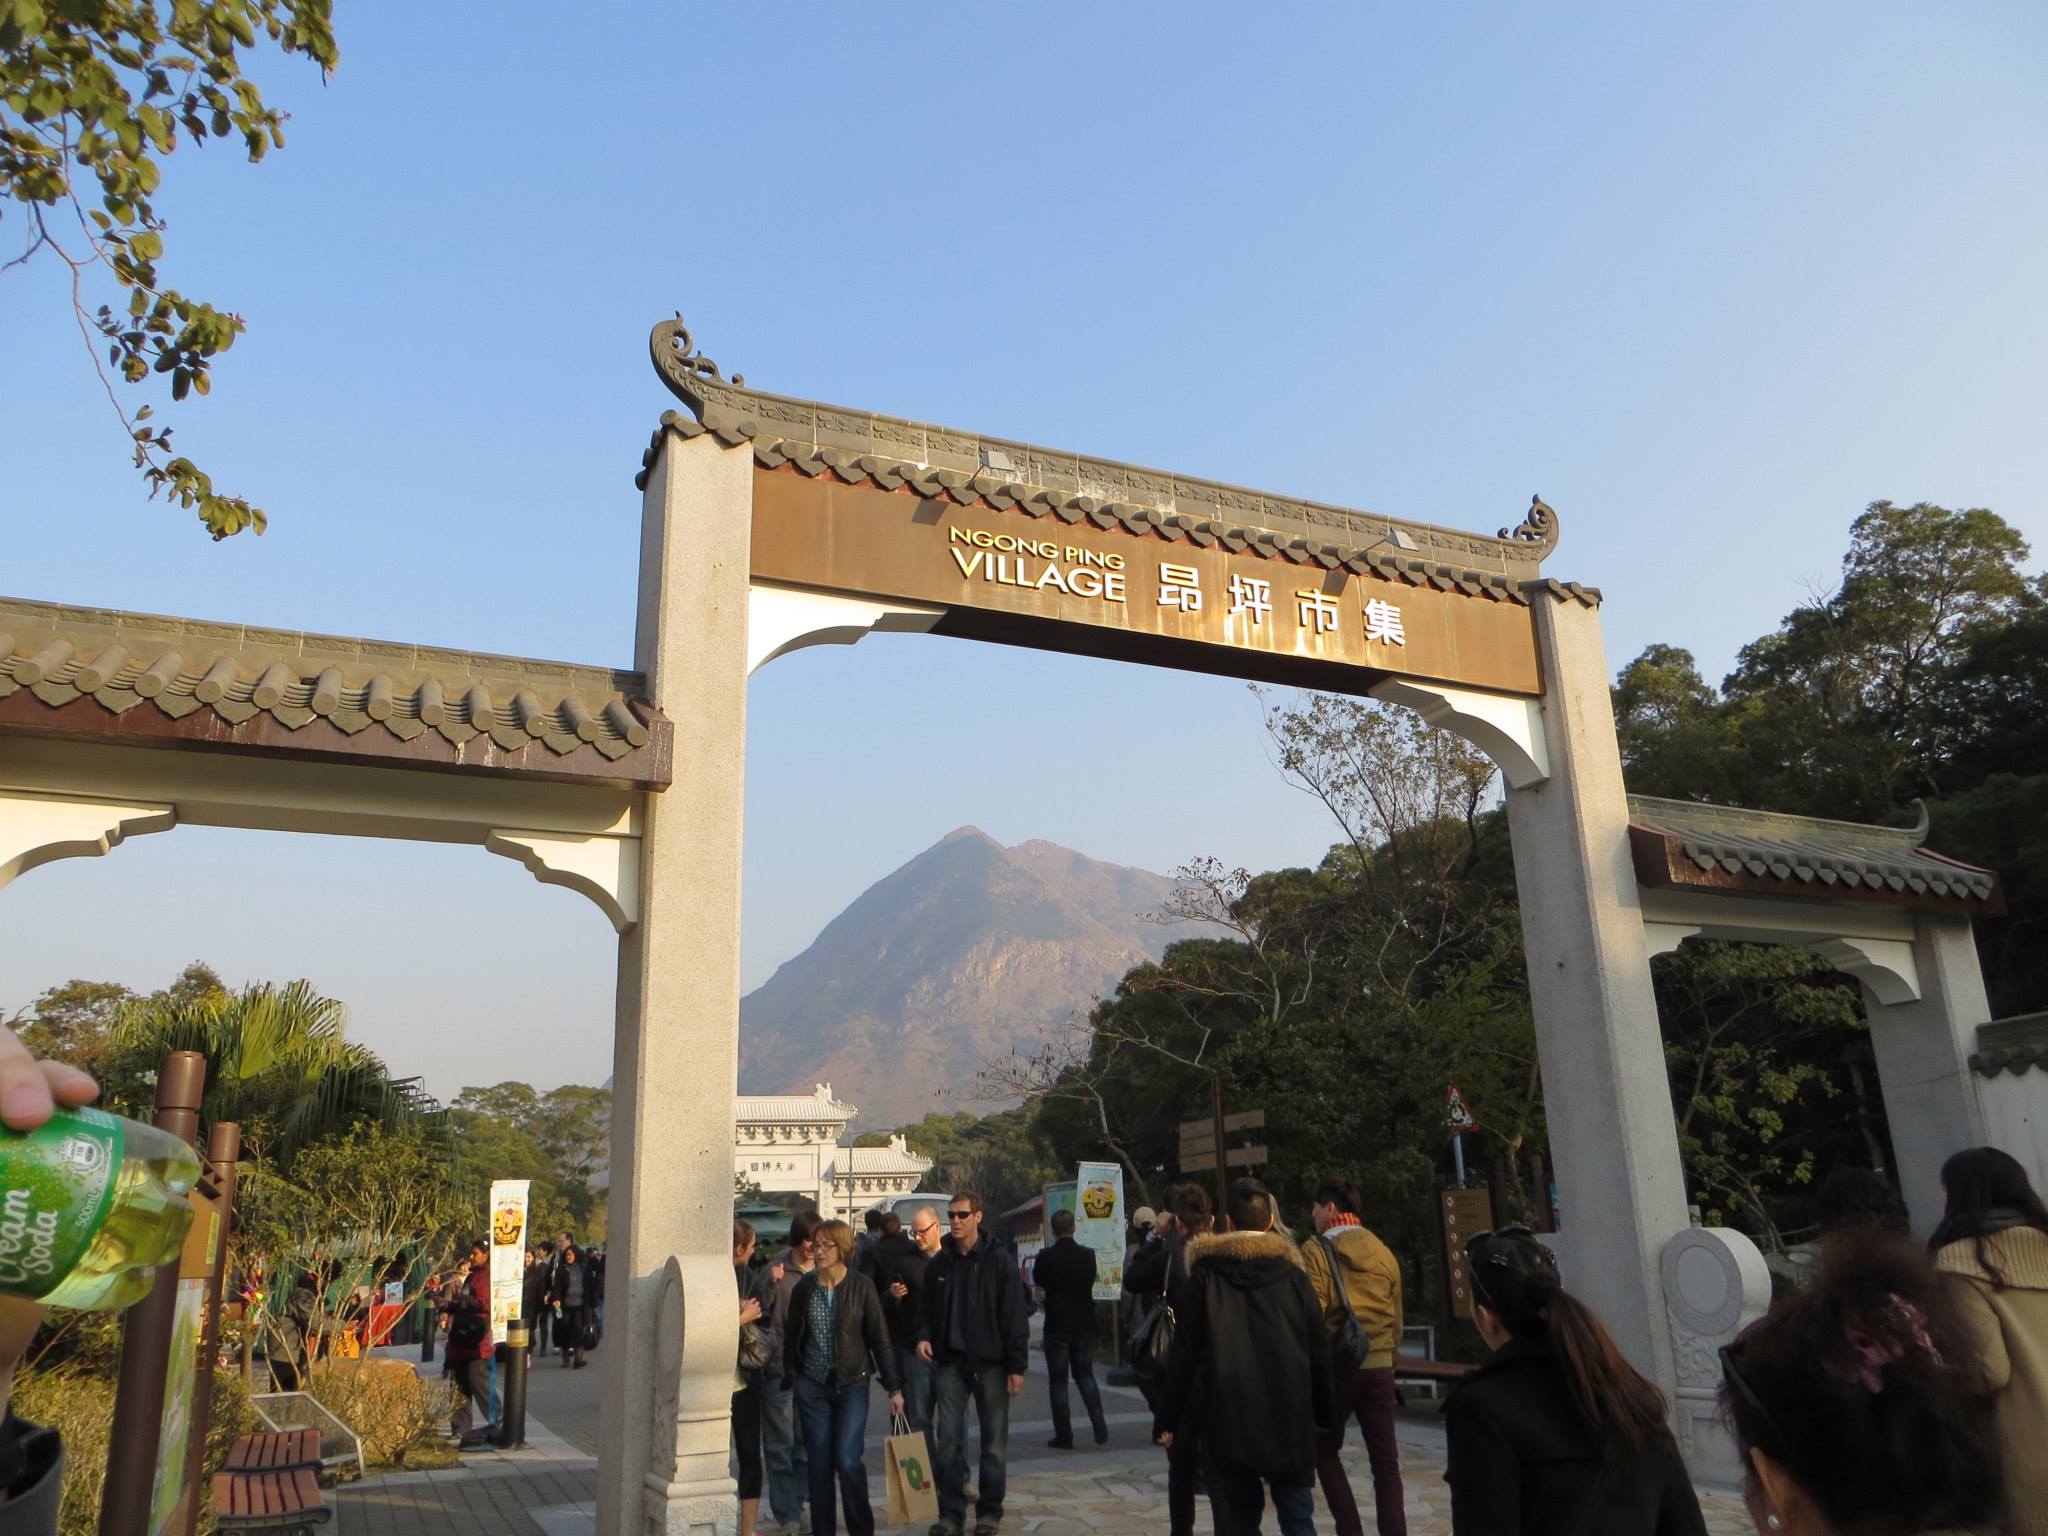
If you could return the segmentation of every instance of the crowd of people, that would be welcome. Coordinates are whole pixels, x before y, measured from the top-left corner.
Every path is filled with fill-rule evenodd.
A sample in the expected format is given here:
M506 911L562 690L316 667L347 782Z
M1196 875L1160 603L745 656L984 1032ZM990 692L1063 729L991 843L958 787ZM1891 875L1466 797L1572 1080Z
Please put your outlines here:
M2014 1157L1988 1146L1956 1153L1941 1169L1946 1211L1928 1243L1915 1242L1884 1198L1841 1201L1810 1273L1721 1351L1723 1413L1741 1452L1747 1505L1759 1536L2048 1536L2048 1209ZM1390 1385L1403 1308L1399 1264L1363 1223L1357 1190L1333 1180L1314 1191L1311 1235L1296 1243L1265 1186L1245 1178L1232 1185L1220 1222L1199 1185L1178 1186L1125 1270L1140 1305L1132 1342L1169 1472L1168 1529L1190 1531L1196 1496L1206 1490L1219 1536L1254 1536L1270 1503L1283 1536L1311 1532L1317 1479L1340 1534L1363 1529L1337 1453L1351 1419L1365 1435L1380 1533L1405 1530ZM892 1415L932 1435L939 1517L929 1536L966 1536L968 1494L966 1416L972 1403L981 1442L972 1531L997 1536L1003 1519L1009 1411L1028 1369L1028 1305L1015 1253L984 1229L980 1199L964 1191L901 1220L878 1212L864 1237L808 1211L794 1218L785 1254L757 1268L751 1227L733 1224L738 1329L733 1406L744 1536L754 1536L763 1494L784 1533L865 1536L876 1528L863 1456L872 1382L879 1380ZM1467 1240L1475 1325L1492 1353L1445 1402L1446 1474L1455 1536L1704 1536L1705 1525L1659 1390L1628 1362L1596 1316L1566 1288L1552 1249L1526 1228L1509 1227ZM1073 1446L1066 1383L1077 1386L1099 1444L1107 1435L1094 1373L1093 1256L1076 1250L1069 1218L1040 1257L1057 1447ZM529 1323L547 1318L565 1369L578 1364L602 1325L602 1265L566 1235L530 1256ZM54 1531L63 1453L59 1437L10 1413L0 1423L0 1534ZM450 1373L490 1423L487 1246L475 1241L442 1298ZM0 1112L17 1132L96 1092L84 1074L35 1060L0 1029ZM0 1297L0 1392L43 1318L39 1305Z
M1958 1154L1942 1169L1947 1208L1930 1244L1915 1243L1891 1201L1842 1179L1829 1192L1828 1231L1805 1278L1723 1352L1723 1413L1744 1457L1747 1504L1759 1536L2048 1536L2048 1210L2009 1154L1983 1147ZM1262 1183L1238 1179L1219 1220L1202 1185L1177 1185L1126 1259L1131 1351L1168 1469L1166 1529L1187 1536L1204 1494L1221 1536L1256 1536L1269 1505L1282 1536L1312 1533L1316 1484L1338 1536L1367 1530L1340 1456L1350 1423L1359 1425L1373 1482L1374 1531L1406 1536L1405 1500L1395 1426L1395 1359L1404 1311L1397 1257L1366 1226L1355 1186L1326 1180L1310 1200L1311 1233L1297 1241ZM742 1536L756 1531L765 1457L770 1522L786 1536L870 1533L876 1525L862 1459L871 1378L881 1381L893 1415L931 1435L940 1515L928 1536L996 1536L1003 1520L1009 1415L1028 1361L1028 1304L1015 1258L983 1232L980 1200L965 1192L911 1216L873 1213L867 1235L800 1213L785 1258L755 1271L752 1229L734 1226L742 1338L733 1416L741 1466ZM1506 1227L1467 1242L1475 1327L1491 1354L1444 1402L1447 1481L1455 1536L1704 1536L1706 1526L1660 1390L1631 1365L1597 1316L1566 1287L1552 1248L1528 1228ZM1045 1297L1044 1346L1056 1448L1075 1447L1070 1384L1100 1445L1109 1435L1094 1369L1096 1256L1074 1242L1072 1214L1056 1212L1031 1276ZM980 1464L969 1480L966 1422L970 1404L979 1428Z

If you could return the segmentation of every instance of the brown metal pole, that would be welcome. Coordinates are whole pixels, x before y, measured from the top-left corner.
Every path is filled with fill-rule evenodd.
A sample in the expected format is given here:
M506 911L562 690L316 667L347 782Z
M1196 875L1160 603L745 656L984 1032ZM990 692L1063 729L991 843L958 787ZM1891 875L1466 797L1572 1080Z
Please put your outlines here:
M1227 1154L1225 1139L1223 1096L1219 1074L1212 1077L1212 1108L1215 1145L1217 1194L1216 1213L1219 1231L1228 1227L1225 1215L1227 1204Z
M200 1344L199 1365L188 1446L182 1524L187 1536L193 1536L196 1528L206 1446L210 1425L216 1358L218 1353L229 1233L232 1224L240 1139L238 1123L222 1122L210 1127L207 1156L219 1197L219 1221L207 1285Z
M174 1331L179 1267L176 1257L160 1269L150 1293L126 1313L105 1484L98 1529L101 1536L146 1536L162 1427L163 1403L171 1339ZM199 1052L178 1051L167 1054L158 1074L154 1125L195 1143L205 1075L205 1060Z

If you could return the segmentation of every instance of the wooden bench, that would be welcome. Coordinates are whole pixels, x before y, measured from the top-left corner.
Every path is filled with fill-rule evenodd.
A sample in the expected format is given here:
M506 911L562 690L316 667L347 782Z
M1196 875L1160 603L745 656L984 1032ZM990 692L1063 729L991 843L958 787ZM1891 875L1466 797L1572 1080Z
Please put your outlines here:
M263 1534L267 1536L311 1536L313 1528L333 1518L319 1483L320 1432L309 1430L241 1436L232 1444L223 1470L214 1475L211 1504L219 1530Z
M225 1470L236 1472L270 1472L310 1468L317 1472L321 1463L321 1436L316 1428L307 1428L282 1432L249 1434L237 1438L232 1444L224 1464Z
M1456 1383L1472 1373L1475 1367L1470 1364L1412 1357L1396 1357L1394 1372L1397 1379L1428 1381L1443 1384Z

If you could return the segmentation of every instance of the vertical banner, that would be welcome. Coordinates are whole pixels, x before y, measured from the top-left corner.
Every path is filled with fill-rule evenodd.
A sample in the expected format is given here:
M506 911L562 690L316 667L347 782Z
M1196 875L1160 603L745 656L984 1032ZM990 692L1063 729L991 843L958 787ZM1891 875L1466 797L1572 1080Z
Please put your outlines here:
M184 1536L193 1529L197 1511L187 1484L188 1454L196 1393L212 1391L212 1363L199 1360L208 1286L220 1237L221 1200L204 1182L187 1196L195 1214L179 1259L175 1313L166 1374L159 1448L149 1513L149 1536ZM208 1374L199 1376L202 1363Z
M521 1316L529 1189L529 1180L501 1180L491 1183L489 1200L490 1226L489 1274L491 1338L496 1345L506 1342L506 1323Z
M1126 1224L1122 1167L1118 1163L1080 1163L1077 1180L1076 1241L1096 1253L1096 1281L1093 1293L1095 1301L1116 1301L1122 1293Z

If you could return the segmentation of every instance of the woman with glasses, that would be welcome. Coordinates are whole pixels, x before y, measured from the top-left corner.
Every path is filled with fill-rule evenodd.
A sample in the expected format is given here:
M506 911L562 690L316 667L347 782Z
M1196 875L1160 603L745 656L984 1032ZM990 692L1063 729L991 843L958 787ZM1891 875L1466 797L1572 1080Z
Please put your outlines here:
M1996 1528L2002 1502L1998 1447L1980 1371L1970 1354L1970 1335L1927 1257L1900 1235L1864 1225L1828 1237L1813 1284L1776 1302L1767 1314L1722 1350L1722 1402L1745 1458L1749 1514L1760 1536L1938 1536Z
M2048 1209L2031 1185L2023 1165L2002 1150L1982 1146L1954 1154L1941 1169L1947 1210L1930 1243L1936 1263L1973 1343L1973 1355L1991 1392L2004 1451L2009 1510L2004 1530L2017 1536L2048 1536Z
M1472 1238L1466 1248L1476 1327L1495 1354L1451 1394L1444 1407L1454 1536L1705 1536L1706 1527L1677 1447L1667 1426L1663 1395L1630 1366L1596 1316L1563 1288L1554 1256L1527 1228L1513 1227Z
M873 1536L875 1522L869 1498L864 1453L871 1373L880 1376L893 1416L903 1413L902 1391L878 1293L868 1277L850 1269L856 1252L854 1233L844 1221L826 1221L812 1237L816 1267L797 1284L791 1298L784 1348L783 1381L793 1392L808 1468L812 1536L836 1536L834 1493L835 1477L849 1536Z

